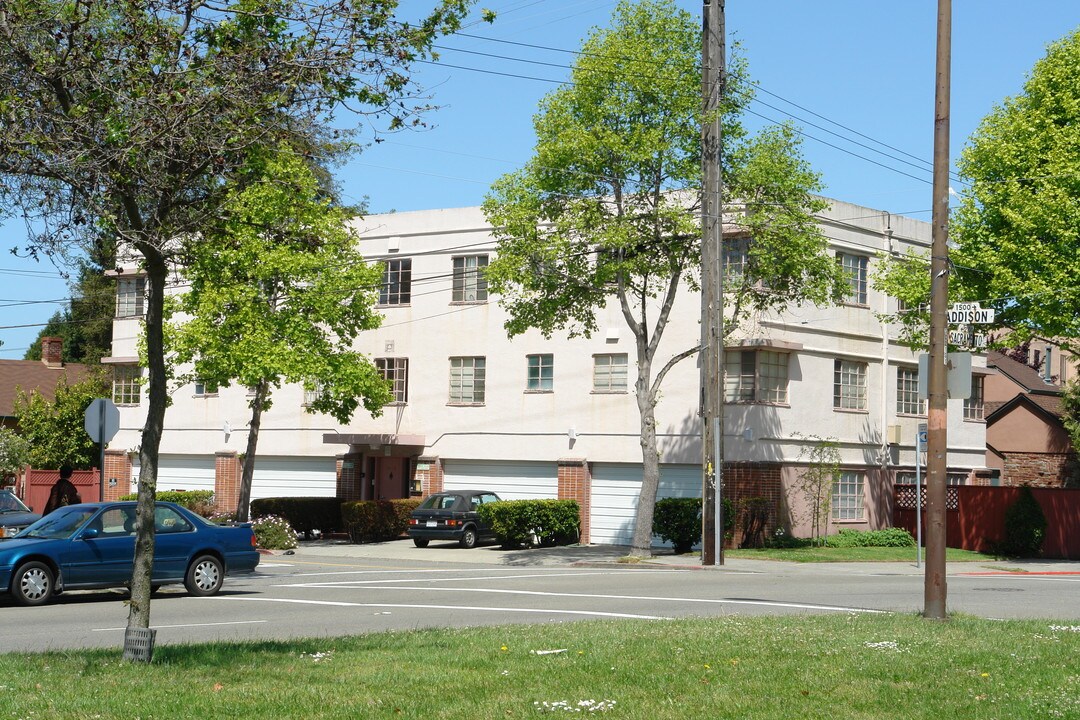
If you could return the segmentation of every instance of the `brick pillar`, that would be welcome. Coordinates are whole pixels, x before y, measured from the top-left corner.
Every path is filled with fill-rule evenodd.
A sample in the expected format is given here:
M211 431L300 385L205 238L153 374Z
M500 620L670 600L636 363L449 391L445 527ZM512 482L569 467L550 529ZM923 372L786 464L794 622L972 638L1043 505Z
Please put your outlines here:
M574 459L559 459L558 464L558 498L578 501L580 509L580 535L579 542L583 544L590 544L591 484L591 477L587 461L576 458Z
M416 461L415 478L419 480L421 489L421 496L426 497L432 494L440 492L444 489L444 479L441 459L437 456L420 456Z
M241 463L236 451L218 451L215 457L215 504L220 511L231 512L237 509L242 470Z
M131 493L131 476L132 466L128 452L121 450L110 450L105 450L104 467L106 483L104 491L104 500L112 501Z
M361 499L362 483L362 476L365 463L365 456L361 453L347 453L342 456L338 466L339 467L336 486L336 495L342 502L357 501Z

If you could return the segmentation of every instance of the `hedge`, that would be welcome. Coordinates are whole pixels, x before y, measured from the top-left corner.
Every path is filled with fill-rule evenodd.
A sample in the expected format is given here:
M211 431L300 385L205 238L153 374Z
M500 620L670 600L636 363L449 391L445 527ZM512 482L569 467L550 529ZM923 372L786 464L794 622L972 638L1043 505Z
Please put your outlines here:
M580 511L578 503L572 500L531 499L527 500L504 501L482 504L478 510L481 520L490 526L497 539L503 547L514 547L535 542L542 546L576 543L579 537Z
M422 502L417 499L398 499L392 500L353 501L343 503L339 509L344 527L353 543L365 543L396 539L405 533L411 513Z
M156 492L156 500L174 503L198 512L201 508L211 506L214 500L214 490L193 490L189 491L169 490ZM137 492L119 497L118 499L124 501L133 501L138 499Z
M276 516L286 519L296 532L304 534L306 538L310 538L313 530L318 530L325 534L341 529L343 525L342 518L342 502L337 497L283 497L261 498L251 502L251 517L254 519L267 516Z

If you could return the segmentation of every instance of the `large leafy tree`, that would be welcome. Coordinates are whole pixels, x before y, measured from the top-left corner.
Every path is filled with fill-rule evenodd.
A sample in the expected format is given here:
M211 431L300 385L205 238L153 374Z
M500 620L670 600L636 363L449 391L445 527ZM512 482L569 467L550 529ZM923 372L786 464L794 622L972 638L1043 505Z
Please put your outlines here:
M356 239L348 224L349 214L323 197L315 177L304 159L286 146L275 153L257 152L246 170L257 179L229 196L221 220L206 228L198 241L191 244L185 270L186 292L176 296L177 321L166 326L166 343L178 363L192 363L192 377L223 387L233 382L255 389L250 400L251 414L237 510L239 520L247 520L262 412L271 407L271 392L284 382L305 384L316 396L307 411L326 412L345 424L361 404L373 415L392 399L387 382L368 357L351 349L359 332L378 327L381 317L374 311L382 268L366 263L356 250Z
M597 330L597 313L609 302L616 304L635 339L637 372L634 384L640 419L640 440L644 469L632 543L634 553L648 556L659 471L654 411L664 377L677 362L700 351L691 346L658 361L657 351L681 285L697 288L700 259L699 220L701 174L700 26L668 0L619 3L610 29L596 29L585 42L568 85L544 97L534 121L537 143L534 156L522 169L497 180L483 206L498 241L498 254L485 271L488 282L508 311L507 331L513 336L535 327L549 337L556 332L587 336ZM722 169L726 195L740 204L726 222L739 224L747 258L741 277L728 283L728 312L737 326L754 314L802 302L824 303L842 296L844 279L812 217L825 203L810 194L819 188L818 176L803 161L793 129L775 126L751 138L739 123L739 111L749 98L749 86L735 81L723 104L724 164Z
M1080 30L1048 47L1047 55L1034 66L1020 94L1007 99L986 116L964 150L957 168L972 182L952 220L950 235L957 245L954 258L968 297L995 305L999 322L1016 332L1009 342L1021 341L1033 335L1058 339L1075 351L1080 350L1080 190Z
M106 396L109 384L99 375L94 374L87 378L70 384L62 377L57 383L53 399L48 399L35 390L27 394L21 388L17 390L14 409L19 425L19 432L30 444L29 464L39 468L58 468L65 464L82 468L94 467L99 459L97 444L91 440L84 427L86 409L94 399Z
M73 257L101 233L108 233L137 258L146 277L147 414L141 437L138 526L128 627L149 627L150 579L154 544L152 514L156 487L157 461L167 397L167 379L163 346L163 301L167 272L184 257L188 245L220 210L230 183L243 182L242 169L254 148L292 140L296 146L317 148L330 133L334 110L344 107L359 113L378 127L412 124L425 106L410 79L410 64L428 55L436 34L457 28L470 0L432 0L436 7L416 25L397 21L395 0L141 0L6 0L0 9L0 208L17 208L36 231L29 241L31 251L61 258Z

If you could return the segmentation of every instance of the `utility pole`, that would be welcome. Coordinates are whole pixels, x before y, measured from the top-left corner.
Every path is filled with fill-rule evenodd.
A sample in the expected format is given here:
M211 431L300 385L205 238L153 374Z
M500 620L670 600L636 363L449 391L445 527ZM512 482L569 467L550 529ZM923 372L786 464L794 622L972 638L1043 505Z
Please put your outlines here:
M702 315L701 319L702 347L701 359L703 484L702 495L702 565L724 565L723 542L723 389L721 385L723 357L723 310L722 237L723 218L721 165L722 147L720 107L724 83L725 45L724 0L703 0L702 75L702 163L703 177L701 207L702 235L701 249Z
M935 119L934 134L931 274L931 309L928 367L927 518L927 545L924 590L924 618L946 619L946 557L947 447L947 312L949 261L948 257L950 89L951 81L951 0L938 0Z

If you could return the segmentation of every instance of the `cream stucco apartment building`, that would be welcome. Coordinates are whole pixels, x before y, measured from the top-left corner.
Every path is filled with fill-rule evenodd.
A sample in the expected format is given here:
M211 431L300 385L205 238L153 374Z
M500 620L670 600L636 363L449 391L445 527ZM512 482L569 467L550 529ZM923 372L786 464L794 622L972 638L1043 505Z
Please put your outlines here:
M510 340L503 329L504 313L481 279L496 246L479 207L371 215L358 223L361 252L387 269L380 299L383 327L363 334L359 344L394 383L396 401L377 419L360 410L348 425L305 412L305 392L299 385L281 388L262 424L252 497L334 495L348 499L409 497L453 487L489 487L507 499L573 497L582 504L583 541L628 545L641 473L637 410L633 394L634 340L614 305L599 317L600 332L588 339L544 338L534 331ZM868 278L878 254L930 246L929 223L835 201L819 222L838 260L851 272L852 294L845 305L799 308L759 319L726 348L728 402L725 412L726 489L733 498L768 497L774 507L769 527L785 526L797 535L809 535L805 507L797 487L810 437L835 438L839 443L843 469L832 495L832 527L888 527L892 522L893 482L914 476L916 426L925 420L925 404L917 398L917 358L878 317L897 302L873 290ZM216 489L220 502L233 503L249 413L245 387L209 388L196 384L174 389L160 449L159 489ZM107 470L117 492L131 487L145 409L140 397L136 345L141 323L142 287L136 268L118 274L118 298L111 363L116 367L114 399L121 408L121 430L110 446ZM667 376L657 412L661 463L661 496L697 496L702 491L698 368L694 357L683 361ZM980 391L984 367L975 367L973 399L949 401L949 482L966 483L985 475L985 436ZM700 296L684 289L657 356L658 363L699 343Z

